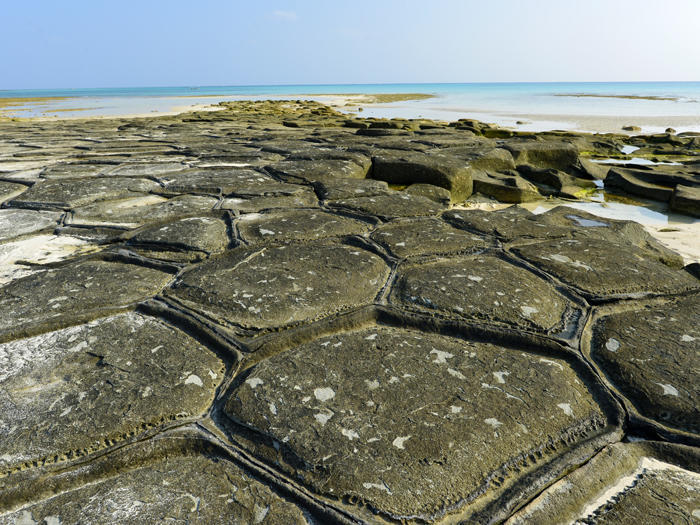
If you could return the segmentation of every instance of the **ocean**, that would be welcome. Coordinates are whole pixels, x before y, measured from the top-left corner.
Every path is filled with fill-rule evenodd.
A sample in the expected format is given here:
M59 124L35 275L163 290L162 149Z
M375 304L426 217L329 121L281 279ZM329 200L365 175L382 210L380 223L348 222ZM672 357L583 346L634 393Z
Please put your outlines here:
M363 107L362 116L442 119L472 118L533 131L548 129L581 129L617 126L620 122L640 123L645 132L656 132L674 124L687 131L700 131L700 82L647 82L561 83L363 84L305 85L143 87L78 89L0 90L0 98L69 97L65 99L36 101L14 109L11 114L22 117L50 116L75 117L151 114L185 109L190 106L244 98L292 98L308 95L411 93L423 93L435 95L430 99L381 104Z

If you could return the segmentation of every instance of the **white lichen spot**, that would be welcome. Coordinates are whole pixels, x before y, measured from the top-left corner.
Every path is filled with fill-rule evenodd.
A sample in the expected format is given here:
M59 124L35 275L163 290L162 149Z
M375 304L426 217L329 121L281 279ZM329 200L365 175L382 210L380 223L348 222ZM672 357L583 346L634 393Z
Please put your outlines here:
M687 334L685 334L681 336L681 341L684 342L693 342L697 339Z
M276 232L267 229L261 228L259 228L259 230L260 234L264 236L267 235L274 235L275 233Z
M497 428L503 424L495 418L488 418L484 420L485 423L495 428Z
M370 489L372 488L384 491L388 493L388 494L392 494L391 490L385 484L369 483L363 483L363 487L366 489Z
M331 419L334 414L332 412L328 413L315 413L314 418L322 425L326 425L327 421Z
M407 436L401 436L394 439L392 443L393 446L399 449L405 449L404 445L407 440L410 439L411 435Z
M539 361L550 366L555 366L559 368L562 372L564 368L562 364L555 361L543 358L540 358Z
M246 384L247 384L253 389L262 384L263 384L263 380L259 378L255 377L251 377L246 380Z
M465 380L466 378L462 373L458 371L448 367L447 372L454 377L457 377L458 379Z
M334 398L335 397L335 393L331 388L326 387L322 388L316 388L314 391L314 395L317 400L324 402Z
M569 403L561 403L557 405L560 409L562 409L564 413L568 416L573 416L573 412Z
M371 334L366 337L365 336L365 340L374 340L379 335L375 333L373 334Z
M270 412L274 415L277 415L277 408L275 404L273 403L269 403L269 408Z
M620 347L620 342L613 338L609 338L605 344L606 349L611 352L617 352L617 351Z
M456 406L455 407L454 405L450 407L451 411L452 414L456 414L460 413L463 409L462 407Z
M440 351L436 349L432 349L430 352L430 355L435 355L435 360L433 360L433 363L440 364L445 364L447 359L454 357L454 355L448 352Z
M483 278L479 276L470 275L469 274L468 279L475 282L480 282L484 279Z
M263 522L268 514L270 509L269 505L265 507L261 507L255 504L254 511L255 519L254 524L258 524Z
M346 437L351 441L354 439L359 439L359 435L355 430L351 430L343 428L342 430L341 428L341 434Z
M663 395L678 396L679 396L679 392L676 388L669 384L655 383L663 388Z
M197 386L202 387L204 386L202 381L197 375L193 374L190 374L185 381L185 384L193 384Z
M363 381L365 382L369 390L374 390L378 388L379 388L380 384L378 380L367 380Z
M511 374L507 371L501 371L497 372L493 372L494 377L496 378L497 382L501 384L505 384L505 380L504 377L509 375Z
M523 316L528 317L528 318L532 315L539 312L540 311L536 308L528 306L521 306L520 308Z

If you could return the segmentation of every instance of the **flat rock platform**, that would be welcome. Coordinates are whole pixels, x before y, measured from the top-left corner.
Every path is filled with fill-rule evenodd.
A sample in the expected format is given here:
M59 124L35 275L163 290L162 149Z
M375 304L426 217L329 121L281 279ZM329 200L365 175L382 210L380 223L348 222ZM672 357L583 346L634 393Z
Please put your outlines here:
M0 122L0 525L134 524L593 523L697 523L700 519L700 270L657 241L635 222L605 219L563 205L536 216L516 204L551 197L574 201L600 186L661 201L688 217L700 215L700 136L690 134L642 136L515 132L470 120L451 123L357 118L309 101L227 102L223 110L154 118ZM498 211L471 210L464 201L488 198L517 205ZM625 145L652 162L645 169L626 164Z

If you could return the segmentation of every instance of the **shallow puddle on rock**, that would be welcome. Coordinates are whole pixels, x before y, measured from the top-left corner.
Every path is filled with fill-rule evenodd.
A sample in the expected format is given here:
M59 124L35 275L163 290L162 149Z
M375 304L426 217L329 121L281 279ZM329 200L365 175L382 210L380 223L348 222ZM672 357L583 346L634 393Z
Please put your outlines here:
M27 263L39 265L57 262L76 256L98 251L100 247L82 239L70 236L39 235L29 238L0 245L0 284L5 284L11 281L31 274L37 271L37 267L29 266L21 263Z
M628 145L626 145L619 149L624 154L630 154L640 149L639 147Z
M641 224L650 234L667 247L679 253L687 264L700 261L700 244L696 241L700 233L700 219L695 218L670 212L667 205L658 202L633 199L628 197L606 192L601 190L592 195L589 201L579 201L575 202L558 199L549 199L545 201L526 203L520 205L535 214L540 214L558 206L565 206L587 212L600 217L615 220L630 220Z
M652 160L639 157L633 157L629 159L617 159L613 158L607 159L592 159L593 162L599 164L618 164L622 165L627 164L643 165L654 166L666 165L673 166L678 166L683 165L679 162L675 162L653 161Z

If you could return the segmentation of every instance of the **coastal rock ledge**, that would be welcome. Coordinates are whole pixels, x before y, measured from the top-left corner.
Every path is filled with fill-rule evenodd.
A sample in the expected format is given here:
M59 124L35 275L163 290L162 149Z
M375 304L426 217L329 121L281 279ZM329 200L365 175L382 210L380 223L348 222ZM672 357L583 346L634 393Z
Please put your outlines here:
M360 119L305 100L225 103L220 111L141 119L0 121L0 525L143 523L357 524L370 523L693 523L700 520L700 388L697 380L700 343L700 282L696 269L633 222L605 219L563 205L536 216L518 205L488 212L469 204L580 198L600 186L664 202L688 216L697 215L700 186L700 143L690 134L643 136L516 132L470 120L446 123L423 120ZM652 161L645 167L629 165L623 146Z

